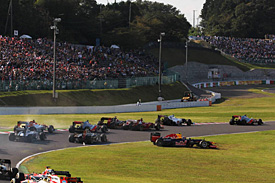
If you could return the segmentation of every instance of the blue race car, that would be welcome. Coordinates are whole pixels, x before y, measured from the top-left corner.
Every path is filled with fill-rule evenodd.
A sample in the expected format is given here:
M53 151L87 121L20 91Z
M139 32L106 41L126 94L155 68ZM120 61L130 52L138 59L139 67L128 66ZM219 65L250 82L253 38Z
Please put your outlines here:
M152 141L154 145L165 147L193 147L194 145L201 148L207 148L216 149L217 147L214 142L206 141L203 139L195 139L187 138L179 133L177 134L171 134L164 136L166 137L161 137L161 134L157 132L153 133L151 133L151 143Z

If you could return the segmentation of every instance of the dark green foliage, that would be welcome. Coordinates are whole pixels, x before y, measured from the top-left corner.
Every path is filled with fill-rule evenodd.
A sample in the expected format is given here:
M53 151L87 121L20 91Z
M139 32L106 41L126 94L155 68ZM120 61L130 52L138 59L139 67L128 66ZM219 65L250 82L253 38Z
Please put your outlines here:
M275 30L275 0L206 0L206 1L202 10L202 25L205 29L205 34L210 35L228 36L235 37L259 37L263 38L265 34L274 34Z
M156 42L161 32L166 32L165 41L179 41L187 37L190 26L183 14L180 14L176 8L170 5L148 1L122 1L118 3L104 5L97 4L96 0L13 0L13 29L18 30L20 35L25 34L29 34L34 38L45 37L52 38L53 33L50 27L53 23L54 18L60 17L63 20L57 25L60 33L57 37L58 40L81 44L95 45L97 37L101 39L101 44L108 46L112 44L119 44L122 48L129 49L138 47L152 41ZM8 31L5 31L7 15L10 0L0 0L1 5L0 10L0 35L11 35L10 18L8 22ZM129 16L130 8L131 6L131 16Z

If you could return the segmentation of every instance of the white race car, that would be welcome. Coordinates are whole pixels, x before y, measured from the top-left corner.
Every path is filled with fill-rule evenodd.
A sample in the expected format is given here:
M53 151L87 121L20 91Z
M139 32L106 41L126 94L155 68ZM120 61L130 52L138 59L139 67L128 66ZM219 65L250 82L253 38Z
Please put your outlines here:
M67 171L56 171L52 169L48 169L50 168L48 166L45 171L43 173L39 174L34 173L30 174L28 174L18 173L16 177L11 180L11 183L82 183L84 182L80 180L82 179L78 177L71 177L71 174ZM66 175L64 176L60 176L60 177L57 175Z
M158 115L158 117L156 121L157 123L157 121L164 125L171 125L180 126L186 124L188 126L192 126L190 125L194 123L192 121L191 119L177 118L173 115L168 116L164 115Z
M10 133L9 136L9 140L12 141L22 141L33 142L40 139L41 141L46 140L46 136L45 132L38 132L36 129L36 128L24 126L24 128L20 130L15 131L14 133Z
M46 131L50 133L53 133L55 130L53 125L50 125L48 126L44 124L39 124L34 120L29 122L22 121L18 121L16 127L15 125L14 130L15 134L17 131L24 130L25 125L26 126L31 128L35 128L37 130L35 131L42 132L46 132Z

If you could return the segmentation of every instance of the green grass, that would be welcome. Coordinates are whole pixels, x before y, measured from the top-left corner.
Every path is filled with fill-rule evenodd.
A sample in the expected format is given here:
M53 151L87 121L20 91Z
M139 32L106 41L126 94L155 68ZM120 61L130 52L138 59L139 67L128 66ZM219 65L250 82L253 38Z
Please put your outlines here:
M61 90L57 91L59 98L55 103L52 98L52 92L43 90L37 91L24 91L4 92L0 92L0 106L101 106L116 105L123 104L136 103L138 99L142 99L142 102L155 101L158 95L158 85L152 86L145 86L126 89L115 89L93 90ZM179 82L174 83L166 85L162 85L162 94L165 99L177 99L181 98L183 94L187 89Z
M23 120L31 120L35 119L38 123L53 124L57 128L68 128L72 121L78 120L82 121L89 120L93 123L97 123L101 117L112 117L117 116L119 120L136 119L143 117L144 121L150 122L154 122L156 119L158 114L170 115L173 114L177 117L182 118L187 118L192 119L192 121L196 123L205 122L229 122L232 115L241 115L246 114L250 117L256 118L256 119L260 118L264 121L268 121L275 120L275 115L274 111L275 105L275 94L271 94L260 91L264 88L256 88L249 91L259 93L266 95L267 97L242 99L243 98L227 98L223 103L214 104L210 107L183 108L149 112L122 113L104 114L66 114L44 115L1 115L0 126L11 129L16 123L16 121Z
M141 142L122 144L115 144L104 146L87 147L63 150L40 155L23 163L23 166L32 172L42 172L47 164L57 170L69 170L73 176L80 176L85 183L107 182L132 182L139 183L144 182L148 183L153 182L220 182L274 182L275 176L275 147L274 145L275 131L266 131L256 133L227 135L207 137L205 139L216 142L219 148L218 150L193 148L164 148L155 146L148 142Z
M226 65L235 66L241 70L245 72L250 70L253 69L274 69L274 65L254 65L247 63L243 63L230 56L220 54L219 52L213 50L209 44L203 41L197 42L198 41L189 43L191 46L191 44L196 47L189 46L188 49L188 61L191 62L198 62L203 64L216 65ZM165 46L162 50L162 60L168 64L168 67L172 67L178 65L184 65L186 60L186 52L185 48L178 49L176 48L165 48ZM152 54L157 58L159 57L159 50L158 48L154 48L148 51L148 52Z

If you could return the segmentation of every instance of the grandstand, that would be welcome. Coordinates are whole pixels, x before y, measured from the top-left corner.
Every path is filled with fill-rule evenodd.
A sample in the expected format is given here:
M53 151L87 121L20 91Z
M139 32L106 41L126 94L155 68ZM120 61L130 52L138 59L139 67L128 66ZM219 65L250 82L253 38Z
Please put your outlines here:
M209 42L210 44L214 46L219 50L223 52L232 56L242 62L250 63L255 64L275 64L275 40L273 39L266 39L244 38L225 37L221 36L214 36L212 37L203 37L205 41Z
M153 84L157 84L158 68L158 60L151 55L145 54L143 50L131 50L127 52L120 49L101 46L96 47L90 46L79 46L65 42L57 44L57 58L56 71L57 89L100 88L110 88L127 87L143 85L142 83ZM0 46L1 50L0 59L0 76L2 81L1 90L7 90L46 89L51 89L52 85L53 65L53 42L45 38L33 39L22 39L14 37L0 37ZM130 78L135 78L137 79L126 80ZM173 78L171 82L176 82Z
M57 89L82 89L86 88L90 89L105 88L127 88L135 86L150 85L158 84L158 59L142 50L131 50L127 52L120 49L101 46L83 46L75 45L65 42L57 44L57 71L56 75L57 83ZM1 50L0 59L0 74L1 80L0 91L23 90L38 90L43 89L48 90L52 90L53 50L53 42L45 38L33 39L21 39L13 37L0 37L0 46ZM169 68L166 72L168 76L163 77L163 84L171 83L179 80L192 83L205 81L247 79L245 80L259 79L265 79L274 78L275 74L274 70L256 69L245 72L233 66L213 64L209 65L203 63L199 63L191 59L188 63L188 68L182 64ZM266 40L262 39L246 39L222 37L204 37L204 40L223 52L243 61L262 64L275 63L274 39L270 39Z

